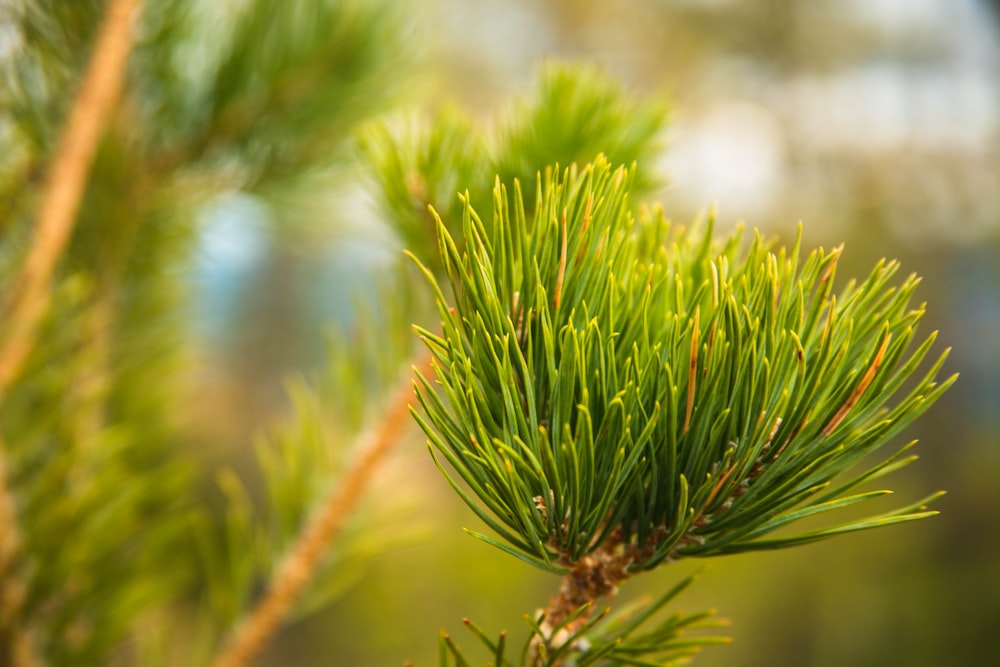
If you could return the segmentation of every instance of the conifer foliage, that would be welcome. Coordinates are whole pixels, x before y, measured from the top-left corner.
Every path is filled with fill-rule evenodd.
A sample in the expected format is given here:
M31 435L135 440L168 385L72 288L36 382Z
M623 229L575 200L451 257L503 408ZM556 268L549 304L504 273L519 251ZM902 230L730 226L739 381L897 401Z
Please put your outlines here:
M894 510L797 532L779 528L873 500L891 491L859 488L913 460L909 444L862 471L854 467L882 447L936 400L954 379L935 381L947 351L919 372L937 336L917 337L923 306L911 307L910 298L919 281L912 275L895 286L896 262L880 262L866 279L834 286L840 250L815 250L803 259L799 247L775 249L757 235L747 244L741 230L715 242L711 218L697 232L670 225L658 207L634 210L629 200L634 171L599 158L591 165L547 169L538 179L535 210L526 211L519 181L495 186L491 224L466 200L461 226L464 252L438 219L440 258L449 288L446 293L430 268L423 268L437 295L441 332L419 331L435 358L435 373L418 384L422 410L414 412L450 485L495 534L469 533L544 570L564 575L562 586L537 627L537 664L562 664L550 655L567 651L585 659L595 650L587 638L593 601L612 598L623 579L678 559L780 548L934 515L927 507L937 493Z
M592 71L551 67L542 74L538 104L561 110L559 130L529 100L516 107L506 127L530 127L535 120L553 134L482 131L448 111L428 125L395 134L384 124L367 137L390 217L405 237L431 221L419 209L427 203L437 234L437 252L414 242L411 253L435 292L441 324L417 330L435 360L435 372L418 379L419 409L414 412L449 483L494 534L469 533L539 568L564 576L560 590L537 623L523 659L543 664L595 659L596 601L611 599L626 578L677 559L781 548L934 515L927 506L940 493L864 518L837 521L833 513L892 493L863 486L913 461L910 442L874 463L867 458L887 446L955 380L936 381L948 350L925 363L937 335L917 336L924 306L909 303L919 281L913 274L897 283L898 263L882 260L864 280L835 284L841 250L780 248L756 234L748 242L742 229L716 240L711 217L690 230L667 222L659 205L635 205L651 182L601 156L504 178L497 158L492 202L478 182L455 201L422 186L475 176L476 160L514 153L572 154L571 145L587 146L595 87L609 89ZM605 99L601 107L638 120L632 137L649 139L664 112ZM689 649L718 640L709 636L680 638L678 633L649 644L622 637L617 644L651 660L677 640ZM640 138L625 151L645 162L649 157ZM451 639L443 639L442 655L465 660ZM808 519L810 528L796 532L791 524ZM577 129L579 142L559 139ZM600 653L600 660L617 662L614 653Z
M897 264L881 261L863 281L836 281L841 248L805 253L738 231L717 239L711 217L688 230L667 221L658 205L636 205L659 184L652 168L667 111L592 67L553 63L544 68L534 92L485 125L449 109L427 120L397 115L356 128L387 102L405 36L393 2L249 0L231 7L193 0L115 1L102 23L102 3L44 0L3 4L0 107L0 577L0 665L161 664L248 665L286 621L320 609L349 583L371 545L400 539L399 523L358 509L366 483L414 417L448 483L490 530L471 534L563 580L546 610L527 617L529 638L518 648L465 621L491 665L677 664L705 646L725 642L713 613L665 613L690 578L646 601L610 610L620 582L678 559L782 548L929 516L934 495L863 519L836 519L836 512L889 494L866 485L915 460L894 438L940 396L955 378L936 379L948 353L932 353L935 335L917 334L924 307L910 305L918 279L896 280ZM195 211L217 194L239 190L266 204L306 178L340 172L355 132L388 221L413 261L394 266L352 334L336 333L329 365L316 381L291 383L292 416L258 443L263 508L233 471L216 472L223 509L203 502L195 456L178 442L176 382L183 372L184 269L196 239ZM113 85L94 95L80 70L104 29L120 40L103 73ZM76 186L54 236L43 222L65 162ZM441 666L474 662L451 636L440 635ZM89 111L88 142L72 133ZM415 287L408 278L419 269L427 281Z
M297 418L262 446L262 460L277 507L260 518L251 509L237 476L221 471L227 516L201 504L196 458L180 437L178 383L185 370L184 322L189 313L190 260L198 230L194 222L198 207L223 191L242 190L265 202L304 174L343 166L353 126L387 103L399 63L400 13L380 3L303 0L280 5L267 1L214 3L191 0L14 2L0 5L0 425L0 664L18 666L100 664L206 664L216 644L249 603L257 583L316 504L318 479L328 484L342 457L330 450L330 441L350 440L364 410L333 398L316 407L321 391L297 389ZM83 186L56 238L36 221L54 198L46 196L46 181L71 153L69 170ZM330 377L361 375L374 400L385 377L398 375L398 367L380 368L359 351L330 371ZM390 334L378 349L385 365L407 358L409 346ZM331 576L320 576L304 609L326 601L337 585ZM114 22L112 49L120 58L97 60L99 37ZM117 96L85 75L89 68L120 83ZM68 119L100 114L83 138ZM62 148L83 142L93 158ZM32 259L44 247L43 272ZM305 478L310 488L287 491Z
M669 559L791 546L833 535L928 516L922 507L933 498L868 520L777 538L769 533L796 520L868 500L885 492L844 495L898 463L898 453L863 474L833 486L833 479L886 442L931 404L949 383L936 384L935 377L947 354L941 355L912 390L896 396L930 350L934 334L910 349L923 309L908 306L916 278L891 287L895 263L879 263L867 279L834 292L834 273L839 252L814 251L801 263L798 246L773 252L757 235L745 250L739 231L720 243L713 242L711 220L699 234L672 228L659 211L632 216L628 200L632 172L601 159L586 167L546 170L534 214L526 215L517 181L511 197L502 184L495 190L494 223L487 228L472 207L467 207L462 226L468 252L460 253L445 226L439 225L441 253L455 299L453 310L438 287L443 333L421 332L437 359L442 398L425 378L420 395L427 417L421 421L438 450L479 500L469 504L520 556L545 569L561 573L611 544L620 553L622 574L650 569Z

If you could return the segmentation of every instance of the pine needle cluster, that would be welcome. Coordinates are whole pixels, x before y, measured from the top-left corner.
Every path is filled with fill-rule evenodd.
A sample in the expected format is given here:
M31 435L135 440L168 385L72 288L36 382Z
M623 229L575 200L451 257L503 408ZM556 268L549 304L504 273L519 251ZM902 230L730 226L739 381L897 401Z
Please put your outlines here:
M859 472L854 467L885 446L952 383L935 381L947 350L914 380L936 337L918 338L916 330L925 310L909 305L918 281L913 275L893 286L896 263L880 262L865 280L833 287L840 250L816 250L801 260L799 245L775 250L757 234L747 246L738 231L720 242L713 240L711 219L699 233L673 227L657 208L633 214L629 199L634 172L599 157L592 165L548 170L538 179L535 211L526 213L519 181L495 186L492 224L485 224L467 200L462 221L463 252L442 221L437 226L441 260L453 298L448 298L430 269L423 269L438 298L442 332L419 331L436 360L436 374L420 379L418 420L429 437L437 462L455 490L498 537L470 533L542 569L566 576L549 610L549 628L565 623L581 606L612 595L623 579L673 560L792 546L847 533L931 516L926 505L940 494L870 517L789 533L777 529L886 495L888 490L863 491L858 488L912 461L908 445Z

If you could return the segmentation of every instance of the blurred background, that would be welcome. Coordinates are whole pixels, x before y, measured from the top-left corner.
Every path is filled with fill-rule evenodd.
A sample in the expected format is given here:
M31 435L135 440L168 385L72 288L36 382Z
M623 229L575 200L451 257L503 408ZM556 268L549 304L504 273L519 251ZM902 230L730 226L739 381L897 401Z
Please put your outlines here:
M1000 308L1000 2L974 0L426 0L399 4L400 56L382 109L430 110L452 105L485 120L530 87L540 64L551 58L597 63L641 96L663 98L671 107L671 122L657 167L668 186L657 194L672 219L685 222L717 206L720 231L740 222L790 243L801 220L805 246L846 244L839 276L865 275L880 257L895 258L925 278L916 300L929 302L925 326L955 350L944 370L963 377L903 438L920 438L920 461L887 482L906 500L942 487L941 517L778 553L750 554L715 560L678 604L689 611L711 606L733 621L734 645L707 650L694 664L710 666L1000 665ZM379 219L363 175L347 156L335 184L271 193L266 199L232 190L202 205L193 275L195 370L188 384L186 436L211 464L245 465L252 436L288 413L284 378L322 368L326 345L349 350L350 338L330 332L349 330L371 282L401 250ZM559 582L461 533L461 526L480 527L435 470L415 432L365 501L375 505L405 500L413 538L373 555L329 612L292 625L274 644L261 664L346 665L436 664L438 628L446 627L466 645L475 641L461 629L463 616L490 630L526 635L522 615L544 606ZM624 597L656 592L701 564L681 563L626 584Z

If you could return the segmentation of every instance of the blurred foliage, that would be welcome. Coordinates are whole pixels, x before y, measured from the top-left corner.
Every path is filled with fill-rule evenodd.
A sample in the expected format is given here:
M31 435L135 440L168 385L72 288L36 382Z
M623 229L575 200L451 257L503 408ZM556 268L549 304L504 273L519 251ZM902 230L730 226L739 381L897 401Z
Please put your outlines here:
M658 184L652 163L660 150L667 117L664 105L651 99L641 100L628 93L622 84L596 67L553 62L541 68L533 95L519 101L493 125L480 126L454 108L446 108L426 123L413 118L395 118L372 124L360 133L360 147L376 181L386 218L402 237L405 246L425 264L440 272L431 206L461 245L462 193L481 211L491 207L491 184L494 178L522 183L525 209L531 215L535 209L535 185L539 172L553 164L586 164L600 152L616 163L639 163L648 167L634 188L637 196L648 192Z
M184 277L197 235L193 220L198 207L221 191L241 188L272 192L309 171L342 164L353 125L387 103L400 70L405 16L387 3L299 0L279 6L269 2L213 3L190 0L150 0L141 16L125 94L98 151L73 237L58 272L46 320L24 372L2 399L3 491L12 501L10 536L21 535L4 560L4 610L0 617L0 661L7 665L15 638L27 637L31 651L47 664L103 664L157 654L149 648L163 632L147 630L150 623L177 623L162 610L189 603L193 589L206 584L187 517L197 502L197 476L180 427L179 385L187 371L188 282ZM88 53L104 2L40 2L3 5L0 114L4 150L0 159L1 231L0 272L9 287L29 241L41 186ZM298 418L261 449L276 513L266 530L251 523L248 497L232 474L222 474L230 510L225 529L200 533L205 553L223 550L232 559L208 574L215 612L215 635L243 609L225 594L250 595L270 560L279 556L338 462L337 450L373 406L355 401L336 410L328 387L322 397L301 383L292 388ZM391 331L407 333L405 325L379 321L378 360L341 349L335 372L374 395L411 349L410 340L384 336ZM303 610L325 602L346 580L326 576ZM156 661L188 660L174 648ZM372 547L355 541L355 563Z
M530 186L536 174L546 166L578 164L582 166L601 153L613 164L640 164L642 168L631 185L634 196L639 199L661 184L655 170L654 159L663 149L663 132L666 128L667 111L663 103L652 99L639 99L618 81L594 66L569 66L557 64L548 64L541 72L533 99L520 101L501 123L495 141L496 157L490 175L510 184L516 179L525 185L525 210L535 210L535 192Z
M365 427L377 427L386 399L406 376L407 361L414 355L415 342L409 323L428 307L425 297L411 289L411 270L400 262L382 280L378 295L379 311L359 305L360 314L351 331L337 331L330 343L328 366L314 378L296 378L287 384L293 412L283 423L258 440L256 452L265 494L256 508L250 491L232 470L222 470L217 482L226 502L226 514L217 522L204 512L196 513L196 532L205 568L199 586L207 601L203 632L218 642L217 632L228 630L254 604L314 513L341 481L346 456L353 454L343 446L357 439ZM412 503L400 494L353 512L346 533L326 556L296 608L292 620L318 611L359 579L371 554L411 541L421 526Z

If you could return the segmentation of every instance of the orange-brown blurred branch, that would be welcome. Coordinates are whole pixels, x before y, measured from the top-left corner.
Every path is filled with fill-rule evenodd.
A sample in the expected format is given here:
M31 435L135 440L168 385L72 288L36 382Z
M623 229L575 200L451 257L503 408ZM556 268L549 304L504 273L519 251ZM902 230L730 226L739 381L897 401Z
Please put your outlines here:
M228 643L212 662L212 667L244 667L260 652L288 614L313 575L321 559L338 536L346 518L350 515L377 469L393 446L400 438L409 422L409 403L412 397L412 376L408 374L403 384L392 398L381 420L360 445L358 457L345 473L341 485L333 491L311 523L305 527L298 540L277 570L265 595L238 628ZM418 371L427 378L432 372L432 355L428 352L417 364Z
M133 26L141 0L109 0L89 64L74 102L60 143L45 184L34 239L19 276L5 299L3 318L6 330L0 353L0 396L9 387L32 349L36 329L47 309L51 277L71 233L93 159L113 106L121 91L127 61L133 42Z

